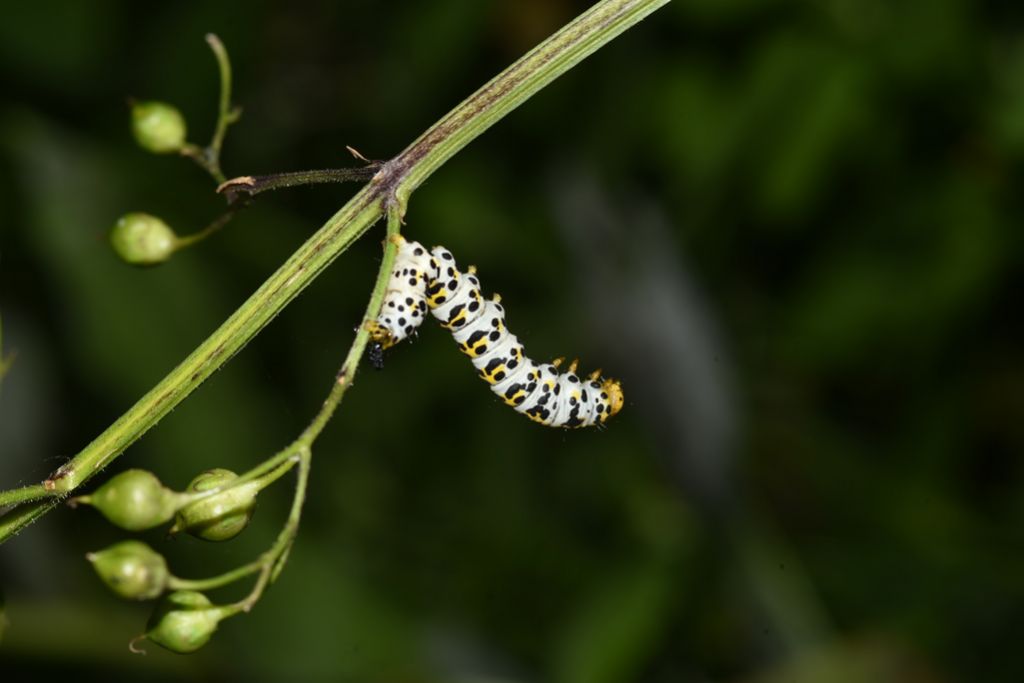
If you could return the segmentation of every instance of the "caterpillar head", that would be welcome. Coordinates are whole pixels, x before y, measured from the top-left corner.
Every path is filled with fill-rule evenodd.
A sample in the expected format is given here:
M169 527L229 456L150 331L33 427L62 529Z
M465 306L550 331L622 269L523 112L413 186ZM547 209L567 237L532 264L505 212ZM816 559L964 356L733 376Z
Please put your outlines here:
M369 321L366 325L371 340L383 350L387 349L395 345L397 341L388 328L377 321Z
M609 409L607 415L609 417L616 415L622 408L624 404L624 395L621 387L621 383L617 380L605 378L602 383L602 389L608 396L608 401Z

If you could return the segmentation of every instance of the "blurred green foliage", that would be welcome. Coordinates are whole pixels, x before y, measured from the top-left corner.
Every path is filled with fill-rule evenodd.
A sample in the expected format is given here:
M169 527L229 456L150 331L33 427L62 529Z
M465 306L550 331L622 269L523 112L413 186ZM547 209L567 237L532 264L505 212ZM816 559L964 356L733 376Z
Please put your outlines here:
M537 358L576 354L624 380L628 405L607 430L566 433L537 427L497 403L440 329L426 325L417 341L388 355L384 372L365 370L317 447L304 523L288 567L251 616L227 621L207 648L190 658L130 656L124 644L142 630L148 610L106 594L82 556L124 537L87 510L55 512L0 549L9 626L1 653L4 681L20 672L107 681L112 672L143 680L548 681L570 683L653 681L1006 681L1024 678L1015 648L1024 629L1024 357L1020 308L1024 163L1024 12L1018 3L964 0L677 0L563 77L456 157L412 198L406 233L478 265L486 292L502 292L512 328ZM201 36L216 31L231 52L242 119L228 135L223 163L228 176L349 164L346 144L373 158L389 158L458 101L589 3L563 0L166 3L155 9L121 0L6 3L0 29L0 295L5 347L19 352L0 393L0 486L36 481L90 440L197 344L347 198L348 188L309 188L263 197L222 234L153 271L128 269L109 252L104 233L125 211L153 212L184 234L204 226L222 206L204 174L184 160L146 155L130 139L126 96L166 100L183 109L193 136L204 142L216 112L216 70ZM242 471L293 439L325 396L371 288L380 242L373 234L345 255L238 357L119 460L114 470L145 465L176 489L210 466ZM247 533L222 547L143 534L181 576L209 575L250 559L272 540L290 502L284 482L266 493ZM654 296L611 302L591 294L601 281L621 292L664 270L663 291L688 281L699 304L659 320L694 339L653 355L632 318L656 309ZM558 209L581 182L601 198L586 204L629 249L585 251L599 231L572 238ZM714 386L666 383L692 354L704 327L715 342L698 366L721 370ZM721 448L679 448L676 431L706 446L700 414L715 394L730 417ZM585 262L610 261L609 278L587 281ZM650 230L649 207L670 229Z

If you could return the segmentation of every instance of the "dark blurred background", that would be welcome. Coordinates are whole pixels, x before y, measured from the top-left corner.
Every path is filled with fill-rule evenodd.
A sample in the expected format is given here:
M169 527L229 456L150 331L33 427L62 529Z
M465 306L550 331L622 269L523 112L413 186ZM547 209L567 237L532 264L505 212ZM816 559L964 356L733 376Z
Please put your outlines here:
M82 555L126 537L89 510L59 509L0 549L0 574L11 624L0 652L0 677L72 675L78 680L324 680L386 683L869 682L1024 681L1024 465L1024 363L1021 314L1024 129L1024 10L1019 3L966 0L676 0L545 90L446 164L412 199L406 234L478 265L486 291L504 295L511 327L534 357L574 356L623 380L628 404L607 429L566 432L536 426L499 403L434 324L389 355L382 373L365 369L316 449L311 489L299 539L284 574L251 615L226 621L210 645L192 657L130 655L125 644L142 629L150 606L120 602L97 582ZM168 100L184 110L195 142L208 140L216 108L217 72L202 35L216 31L231 51L243 120L229 132L223 163L228 176L351 164L346 144L373 158L391 157L457 102L590 3L560 0L161 3L159 10L123 0L3 2L0 32L0 301L6 347L19 353L0 395L0 487L36 482L91 440L198 344L354 191L345 187L303 188L262 197L219 236L154 270L132 270L111 256L104 233L119 214L155 212L185 234L206 224L223 206L207 176L185 160L146 155L130 139L125 97ZM344 255L244 351L103 474L144 466L178 489L208 466L247 469L296 437L324 398L363 311L379 257L379 227ZM222 546L143 533L182 576L208 576L250 560L271 542L286 514L291 486L285 481L265 492L252 527ZM226 602L248 589L241 585L212 595Z

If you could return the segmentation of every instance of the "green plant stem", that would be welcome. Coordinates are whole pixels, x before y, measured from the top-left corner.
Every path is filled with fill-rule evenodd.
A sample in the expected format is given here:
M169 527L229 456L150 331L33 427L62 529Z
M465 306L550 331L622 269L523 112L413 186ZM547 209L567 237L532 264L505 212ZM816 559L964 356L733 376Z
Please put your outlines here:
M396 239L400 232L404 206L392 206L388 212L387 230L384 251L376 282L367 306L366 312L345 360L337 375L331 391L318 414L296 442L310 447L329 421L347 390L352 386L355 375L369 340L369 324L378 318L382 308L392 268L398 252L398 244Z
M211 170L211 174L222 184L226 179L220 168L220 155L228 126L238 118L238 113L231 108L232 71L227 52L219 37L212 33L207 33L205 39L213 52L218 65L220 81L220 95L217 121L212 139L208 148Z
M260 491L268 487L289 471L295 462L286 462L275 468L254 478L258 480L257 490Z
M200 591L209 590L225 586L260 571L264 564L260 558L254 561L222 574L204 579L185 579L173 576L168 579L167 588L171 590L189 590Z
M204 148L194 144L185 144L179 153L192 159L203 168L219 183L224 183L227 179L220 168L220 155L228 126L238 120L239 111L231 108L232 73L229 57L223 44L215 34L209 33L204 37L212 51L217 62L220 84L218 114L214 132L210 144Z
M232 611L250 611L259 599L274 575L279 559L286 557L297 534L306 493L311 463L311 451L307 448L303 448L300 455L296 488L289 516L274 544L262 558L262 564L258 578L251 592L242 600L231 606Z
M391 163L398 167L396 194L402 201L451 157L492 125L559 76L570 70L586 57L670 1L668 0L602 0L541 43L465 100L417 139Z
M39 483L0 492L0 508L5 507L39 499L50 495L50 490L46 487L45 483ZM2 529L2 525L6 517L0 517L0 529Z
M231 317L127 412L41 485L0 494L0 506L45 495L49 498L18 507L0 519L0 544L56 505L55 499L68 494L111 462L233 356L322 271L392 207L403 211L411 193L450 157L541 88L669 0L603 0L543 42L455 108L394 159L382 165L376 176L286 261ZM352 378L342 375L347 386Z
M175 251L181 250L189 247L204 240L218 232L230 222L238 212L244 208L247 204L243 202L237 202L231 204L220 216L204 228L194 233L178 237L175 243Z

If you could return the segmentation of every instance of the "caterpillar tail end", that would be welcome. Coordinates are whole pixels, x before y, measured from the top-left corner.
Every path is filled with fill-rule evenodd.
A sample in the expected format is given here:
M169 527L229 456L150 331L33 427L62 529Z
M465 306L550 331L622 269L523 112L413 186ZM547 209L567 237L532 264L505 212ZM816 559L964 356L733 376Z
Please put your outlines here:
M617 380L606 378L602 383L602 390L608 394L609 409L607 415L609 417L616 415L622 408L624 404L624 394L622 390L621 383Z

